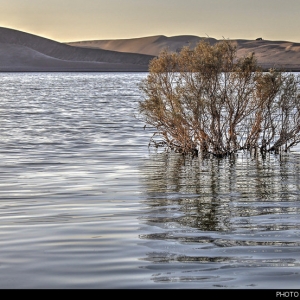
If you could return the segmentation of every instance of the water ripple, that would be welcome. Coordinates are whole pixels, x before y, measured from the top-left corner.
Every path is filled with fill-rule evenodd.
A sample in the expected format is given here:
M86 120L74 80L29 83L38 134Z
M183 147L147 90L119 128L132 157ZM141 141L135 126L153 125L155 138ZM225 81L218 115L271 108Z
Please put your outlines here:
M1 85L0 100L0 287L9 288L241 288L298 288L300 275L300 152L298 147L294 152L253 159L242 153L232 159L193 159L175 154L150 150L147 146L153 130L136 118L138 104L143 98L137 86L147 73L1 73L0 78Z

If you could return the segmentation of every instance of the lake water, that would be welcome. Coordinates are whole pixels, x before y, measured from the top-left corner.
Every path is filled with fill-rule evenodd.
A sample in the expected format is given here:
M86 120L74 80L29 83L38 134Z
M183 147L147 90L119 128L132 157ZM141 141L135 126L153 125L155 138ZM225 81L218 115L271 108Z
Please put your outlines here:
M169 289L300 289L300 152L297 146L294 151L281 156L270 155L263 159L254 159L241 154L234 159L185 159L180 155L157 152L147 148L152 131L136 118L138 103L142 97L137 85L148 73L0 73L0 288L35 288Z

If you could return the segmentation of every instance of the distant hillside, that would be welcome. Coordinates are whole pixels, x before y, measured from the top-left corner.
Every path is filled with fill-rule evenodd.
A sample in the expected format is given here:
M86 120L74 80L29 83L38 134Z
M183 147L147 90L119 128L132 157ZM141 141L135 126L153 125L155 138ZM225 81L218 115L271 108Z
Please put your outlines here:
M126 53L100 49L91 49L71 46L48 39L16 30L0 27L0 71L147 71L149 62L153 56L142 54Z
M107 40L99 40L72 42L67 44L73 46L97 49L103 49L124 52L129 52L157 56L162 49L166 48L172 51L177 51L184 46L189 45L193 48L200 40L204 39L213 44L219 40L211 38L192 36L187 35L183 36L166 37L166 36L161 35L157 36L131 39ZM237 45L237 55L240 57L254 51L260 65L267 69L273 67L281 67L293 71L300 71L300 43L296 43L284 41L256 40L240 40L230 40Z
M123 52L128 52L144 54L152 55L157 56L163 48L167 48L171 51L176 51L180 50L184 46L195 47L198 42L202 39L205 39L212 43L216 42L218 40L211 38L203 38L196 36L191 35L167 37L163 35L154 36L130 39L108 40L98 40L88 41L74 42L68 43L68 45L89 48L101 49L118 51Z
M97 71L148 71L149 62L165 48L171 51L178 51L184 46L189 46L193 48L200 40L204 39L213 44L218 41L217 39L187 35L168 37L162 35L129 39L107 40L82 41L67 43L62 43L20 31L12 29L0 27L0 71ZM296 43L284 41L252 40L232 40L237 46L238 52L238 56L243 56L250 52L254 52L260 65L266 69L273 67L280 67L290 71L295 71L300 72L300 43Z

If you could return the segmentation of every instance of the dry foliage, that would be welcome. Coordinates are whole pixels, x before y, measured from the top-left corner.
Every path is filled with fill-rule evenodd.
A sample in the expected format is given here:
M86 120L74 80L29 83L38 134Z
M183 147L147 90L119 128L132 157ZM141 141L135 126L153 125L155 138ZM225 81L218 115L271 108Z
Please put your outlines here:
M299 78L293 74L274 70L264 71L260 69L253 53L245 57L238 59L236 55L236 47L227 39L212 45L202 40L193 50L186 46L178 53L164 51L156 58L151 61L147 78L142 82L140 87L146 98L140 102L139 111L145 122L157 129L150 142L157 147L162 146L184 154L193 153L212 154L219 157L227 156L239 150L262 151L260 153L285 151L300 142L300 105Z

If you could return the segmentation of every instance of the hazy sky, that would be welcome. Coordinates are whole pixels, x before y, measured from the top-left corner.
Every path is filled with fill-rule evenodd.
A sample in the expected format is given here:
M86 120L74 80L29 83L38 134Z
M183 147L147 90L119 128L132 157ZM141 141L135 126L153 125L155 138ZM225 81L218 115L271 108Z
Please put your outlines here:
M271 40L282 40L300 42L300 0L0 0L0 26L11 28L35 34L62 42L99 39L113 39L132 38L159 35L171 36L176 35L187 35L208 36L220 39L224 38L235 39L241 38L252 39L259 37Z

